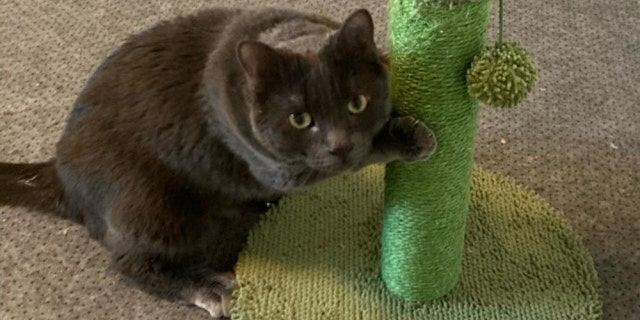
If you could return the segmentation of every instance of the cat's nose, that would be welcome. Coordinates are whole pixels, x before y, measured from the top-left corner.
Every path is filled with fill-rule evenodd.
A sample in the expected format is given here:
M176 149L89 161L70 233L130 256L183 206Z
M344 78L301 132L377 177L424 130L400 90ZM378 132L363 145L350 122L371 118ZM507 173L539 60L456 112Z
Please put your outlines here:
M338 145L331 148L330 153L331 154L337 157L343 162L347 162L348 159L350 154L354 147L354 143L347 143L339 145Z
M353 149L354 145L349 136L345 130L341 128L335 128L329 132L327 139L329 153L334 156L338 157L343 163L346 163L348 159L350 153Z

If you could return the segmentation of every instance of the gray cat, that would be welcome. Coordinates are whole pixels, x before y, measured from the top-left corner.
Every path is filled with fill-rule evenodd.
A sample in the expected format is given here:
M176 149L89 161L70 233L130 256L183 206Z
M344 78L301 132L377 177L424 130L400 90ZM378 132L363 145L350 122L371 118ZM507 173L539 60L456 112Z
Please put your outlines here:
M412 117L392 117L387 66L374 42L372 17L365 9L354 12L342 25L322 17L287 10L271 9L260 10L212 9L161 23L132 37L101 64L75 102L64 133L59 142L55 159L47 163L27 164L0 163L0 204L19 205L57 214L85 225L91 235L112 252L112 266L130 283L157 296L202 307L215 318L229 317L232 293L236 286L232 270L251 228L280 197L327 178L372 164L399 160L414 161L428 158L437 146L432 131Z

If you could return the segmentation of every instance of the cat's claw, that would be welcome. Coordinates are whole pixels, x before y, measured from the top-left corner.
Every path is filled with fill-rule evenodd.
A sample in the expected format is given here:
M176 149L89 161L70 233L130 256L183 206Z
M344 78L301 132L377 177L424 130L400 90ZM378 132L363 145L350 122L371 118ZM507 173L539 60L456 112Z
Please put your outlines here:
M232 309L234 302L232 298L233 293L237 288L237 284L235 277L232 273L225 273L214 276L214 286L211 288L207 288L197 293L194 297L193 304L196 306L205 310L215 319L230 319Z
M415 161L425 160L432 156L435 152L437 147L437 143L434 132L423 123L411 116L403 116L391 120L390 134L401 142L403 146L402 154L403 160L412 162Z

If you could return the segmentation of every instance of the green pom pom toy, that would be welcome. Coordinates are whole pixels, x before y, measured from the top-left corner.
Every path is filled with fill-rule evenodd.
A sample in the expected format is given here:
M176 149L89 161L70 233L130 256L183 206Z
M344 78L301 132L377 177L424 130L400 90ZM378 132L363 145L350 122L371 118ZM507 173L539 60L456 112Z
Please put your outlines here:
M467 72L467 85L469 94L489 106L505 108L513 107L523 101L531 91L537 80L537 70L526 49L518 42L510 42L506 43L502 42L503 28L503 0L499 0L499 40L493 47L488 47L479 55L475 57L470 68Z
M524 100L537 80L537 72L535 66L529 57L527 50L517 42L499 43L492 47L486 48L480 55L476 56L467 74L468 93L487 105L497 107L512 107Z

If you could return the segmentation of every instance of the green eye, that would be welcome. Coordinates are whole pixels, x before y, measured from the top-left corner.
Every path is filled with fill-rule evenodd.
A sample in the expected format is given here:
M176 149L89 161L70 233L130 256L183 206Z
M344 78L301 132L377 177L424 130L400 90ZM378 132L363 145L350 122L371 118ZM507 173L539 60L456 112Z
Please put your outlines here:
M301 112L303 113L295 113L290 115L289 117L289 121L292 126L297 129L303 129L307 128L311 125L312 121L312 118L310 114L306 112Z
M351 101L349 102L348 107L349 111L353 114L356 114L361 113L365 110L367 106L367 102L368 102L366 97L362 95L359 95L359 96L355 98Z

